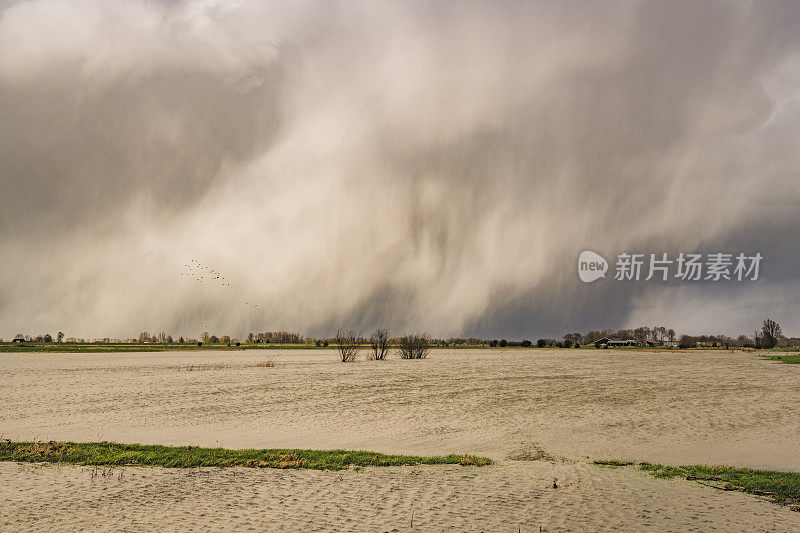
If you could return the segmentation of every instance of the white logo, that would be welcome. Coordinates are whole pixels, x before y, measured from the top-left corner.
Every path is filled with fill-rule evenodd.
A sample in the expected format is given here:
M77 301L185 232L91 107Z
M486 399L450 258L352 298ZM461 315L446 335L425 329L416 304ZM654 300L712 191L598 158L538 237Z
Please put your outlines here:
M578 264L578 273L581 281L588 283L604 277L608 267L607 261L600 255L592 251L582 251L579 257Z

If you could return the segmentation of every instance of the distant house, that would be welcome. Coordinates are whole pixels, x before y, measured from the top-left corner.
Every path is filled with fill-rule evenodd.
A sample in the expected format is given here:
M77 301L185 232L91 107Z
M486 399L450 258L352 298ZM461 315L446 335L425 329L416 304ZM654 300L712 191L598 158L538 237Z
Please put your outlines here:
M594 341L594 343L595 347L599 348L600 347L608 344L612 339L605 337Z
M608 347L631 346L636 346L637 344L635 340L617 340L604 337L594 342L594 345L599 348L602 347Z
M647 342L647 346L652 347L677 347L678 345L677 341L673 341L665 340L663 341L649 341Z
M615 346L636 346L636 341L630 339L628 340L611 340L606 344L610 347Z

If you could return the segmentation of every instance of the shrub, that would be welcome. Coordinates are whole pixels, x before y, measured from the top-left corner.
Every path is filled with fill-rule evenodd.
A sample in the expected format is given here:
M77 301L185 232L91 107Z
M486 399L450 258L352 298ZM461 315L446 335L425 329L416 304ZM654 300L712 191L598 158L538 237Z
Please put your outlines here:
M377 329L372 335L370 339L371 353L371 359L378 360L385 360L388 351L389 337L389 332L385 329Z
M398 348L401 359L421 359L426 358L430 349L431 338L426 334L412 334L400 338L398 342Z
M358 336L354 331L344 332L338 329L334 341L335 347L339 354L339 358L341 362L350 362L355 361L358 354Z

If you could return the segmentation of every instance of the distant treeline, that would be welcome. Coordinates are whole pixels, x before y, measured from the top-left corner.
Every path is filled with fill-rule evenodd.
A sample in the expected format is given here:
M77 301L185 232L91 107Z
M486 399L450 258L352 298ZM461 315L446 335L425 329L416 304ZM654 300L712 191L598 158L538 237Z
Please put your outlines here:
M681 335L677 341L674 330L661 327L652 328L642 327L634 329L591 331L582 337L582 343L587 344L595 344L599 339L626 340L632 340L638 346L655 345L673 345L683 349L702 347L771 349L777 347L793 347L800 346L800 338L784 336L780 325L772 319L765 319L762 323L760 328L755 330L751 336L742 334L734 338L723 334L687 335Z
M70 337L65 338L63 333L59 332L55 340L49 333L33 337L29 335L18 334L14 337L13 342L39 342L43 343L62 342L71 344L98 343L108 344L113 343L126 343L195 344L199 343L220 344L242 344L240 340L227 335L214 335L204 331L199 339L193 338L175 337L164 332L150 334L149 332L143 331L136 337L118 339L110 337L89 339ZM285 331L273 331L275 332L250 333L244 342L251 343L302 344L306 342L303 336L298 333ZM0 343L5 341L0 338Z
M721 334L689 335L677 335L674 329L662 326L615 330L611 329L593 330L585 334L568 332L559 339L540 338L535 341L527 340L488 339L476 337L455 337L440 339L424 336L429 346L444 347L472 346L483 347L550 347L569 348L604 344L606 340L627 341L636 346L654 346L688 348L708 347L765 349L800 346L800 338L784 336L780 325L772 319L766 319L750 336L743 334L734 338ZM250 332L243 340L226 335L215 335L204 331L199 339L180 337L176 338L164 332L150 334L144 330L137 337L123 339L101 338L87 340L82 338L66 337L62 331L54 337L48 333L35 336L17 334L12 342L56 343L111 343L216 344L236 345L247 344L305 344L323 347L337 344L337 336L322 338L305 337L299 333L286 331L268 331L261 333ZM351 342L360 345L369 345L375 342L375 333L369 339L351 331ZM389 337L387 330L377 330L387 337L382 342L397 346L406 337Z

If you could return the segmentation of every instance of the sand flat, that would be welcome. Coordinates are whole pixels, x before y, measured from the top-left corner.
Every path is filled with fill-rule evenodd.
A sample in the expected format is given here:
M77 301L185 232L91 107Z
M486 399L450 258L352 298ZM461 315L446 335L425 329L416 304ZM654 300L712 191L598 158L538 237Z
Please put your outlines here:
M370 468L357 472L125 469L121 475L98 476L83 467L0 464L0 530L137 529L162 527L169 529L303 529L313 524L323 529L366 531L408 529L413 508L416 530L571 530L602 529L800 531L800 514L746 494L719 491L683 480L659 480L630 468L614 470L591 466L589 459L612 457L674 464L701 463L800 470L800 413L790 407L800 399L800 367L760 360L752 354L547 350L436 350L427 360L337 363L332 351L283 351L274 369L253 366L275 351L112 354L4 354L0 359L0 433L11 439L93 440L242 447L358 448L391 453L435 454L452 452L486 455L499 462L488 468L434 467Z
M304 470L205 469L177 470L154 468L125 468L92 477L92 468L69 466L34 467L0 463L0 527L3 531L148 530L207 531L211 530L296 531L323 530L346 531L519 531L575 531L800 531L800 514L745 494L717 491L683 480L656 480L633 470L602 469L583 464L526 463L500 464L491 468L431 467L368 468L361 471L327 472ZM558 478L559 489L552 489L553 476Z

